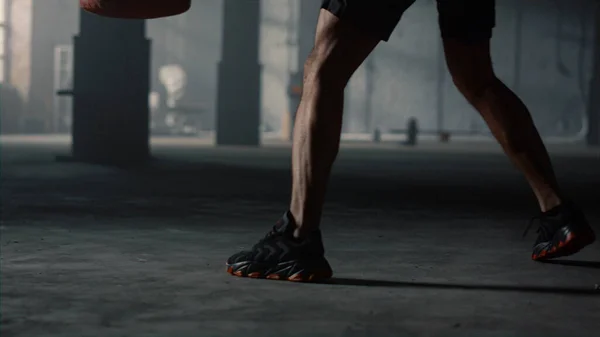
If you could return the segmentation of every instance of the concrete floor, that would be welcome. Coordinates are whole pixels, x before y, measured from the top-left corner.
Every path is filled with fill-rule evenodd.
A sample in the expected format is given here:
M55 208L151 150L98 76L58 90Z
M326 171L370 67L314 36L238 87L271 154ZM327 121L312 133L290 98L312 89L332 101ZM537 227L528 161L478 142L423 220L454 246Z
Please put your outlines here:
M555 264L538 264L528 260L535 230L525 239L520 238L530 216L536 215L536 204L526 184L495 146L483 145L474 150L462 145L424 145L414 150L390 146L347 146L341 153L330 189L323 227L329 257L336 277L330 284L302 284L234 278L225 273L224 262L229 255L261 238L286 207L289 188L289 149L285 146L271 146L261 149L216 149L186 141L156 142L154 152L160 160L149 167L129 170L53 161L54 154L68 151L65 141L41 137L31 140L3 138L1 176L2 234L2 336L374 336L597 336L600 329L600 292L594 289L600 282L600 244ZM558 173L566 191L583 206L596 229L600 231L600 151L554 147L553 152Z

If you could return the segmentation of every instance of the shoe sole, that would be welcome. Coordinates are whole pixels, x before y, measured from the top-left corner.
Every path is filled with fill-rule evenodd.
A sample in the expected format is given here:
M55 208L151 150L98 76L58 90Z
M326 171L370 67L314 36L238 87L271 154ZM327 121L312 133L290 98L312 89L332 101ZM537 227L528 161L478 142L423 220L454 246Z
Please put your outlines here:
M565 226L558 231L552 242L542 243L542 245L546 245L548 247L543 248L539 254L532 254L532 260L537 261L543 261L572 255L577 253L587 246L595 242L596 238L592 228L587 228L579 233L575 233L572 229L567 226Z
M280 263L276 265L263 265L249 261L245 261L232 264L226 264L227 272L233 276L253 278L297 282L317 282L326 280L332 277L332 271L327 261L323 260L312 264L312 268L304 268L302 262L298 261L289 261L284 263Z

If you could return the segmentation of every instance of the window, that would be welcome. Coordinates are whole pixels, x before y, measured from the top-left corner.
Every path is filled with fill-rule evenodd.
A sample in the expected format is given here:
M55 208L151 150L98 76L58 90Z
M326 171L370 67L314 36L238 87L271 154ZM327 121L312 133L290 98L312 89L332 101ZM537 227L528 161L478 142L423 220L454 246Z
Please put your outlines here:
M6 33L7 29L6 25L8 8L8 0L0 0L0 83L3 83L5 79L5 73L6 69L5 60L5 51L7 50L6 45L7 39Z
M0 0L0 24L4 24L6 20L7 1L5 0Z
M0 26L0 58L4 57L5 45L5 27L1 25Z

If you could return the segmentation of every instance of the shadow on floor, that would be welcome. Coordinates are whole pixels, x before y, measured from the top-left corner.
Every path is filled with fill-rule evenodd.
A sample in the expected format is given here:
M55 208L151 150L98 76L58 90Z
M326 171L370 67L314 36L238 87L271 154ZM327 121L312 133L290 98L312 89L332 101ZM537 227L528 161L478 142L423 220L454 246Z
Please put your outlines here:
M576 267L587 268L596 269L600 269L600 261L589 261L567 260L549 260L547 261L539 261L543 263L558 265Z
M600 289L597 289L597 285L590 285L590 287L565 287L543 286L521 285L493 285L471 284L449 283L423 282L415 282L393 281L353 278L333 278L320 284L347 286L382 287L387 288L422 288L456 290L466 290L502 292L518 292L531 293L556 294L582 296L600 296Z

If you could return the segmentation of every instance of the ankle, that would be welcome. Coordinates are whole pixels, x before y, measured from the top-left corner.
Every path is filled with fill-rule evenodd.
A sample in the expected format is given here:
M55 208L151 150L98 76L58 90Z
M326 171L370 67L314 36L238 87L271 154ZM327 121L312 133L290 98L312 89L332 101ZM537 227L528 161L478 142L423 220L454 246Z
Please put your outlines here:
M548 194L540 196L538 199L539 205L542 212L547 212L554 209L559 207L560 206L564 203L564 200L556 193L548 193Z
M559 199L557 199L550 202L545 202L540 204L540 208L542 212L548 212L555 209L559 208L562 204L562 201Z
M298 239L302 239L307 237L312 232L318 229L318 222L312 222L314 221L306 222L302 212L295 212L291 210L288 213L288 215L295 228L293 232L293 236Z

